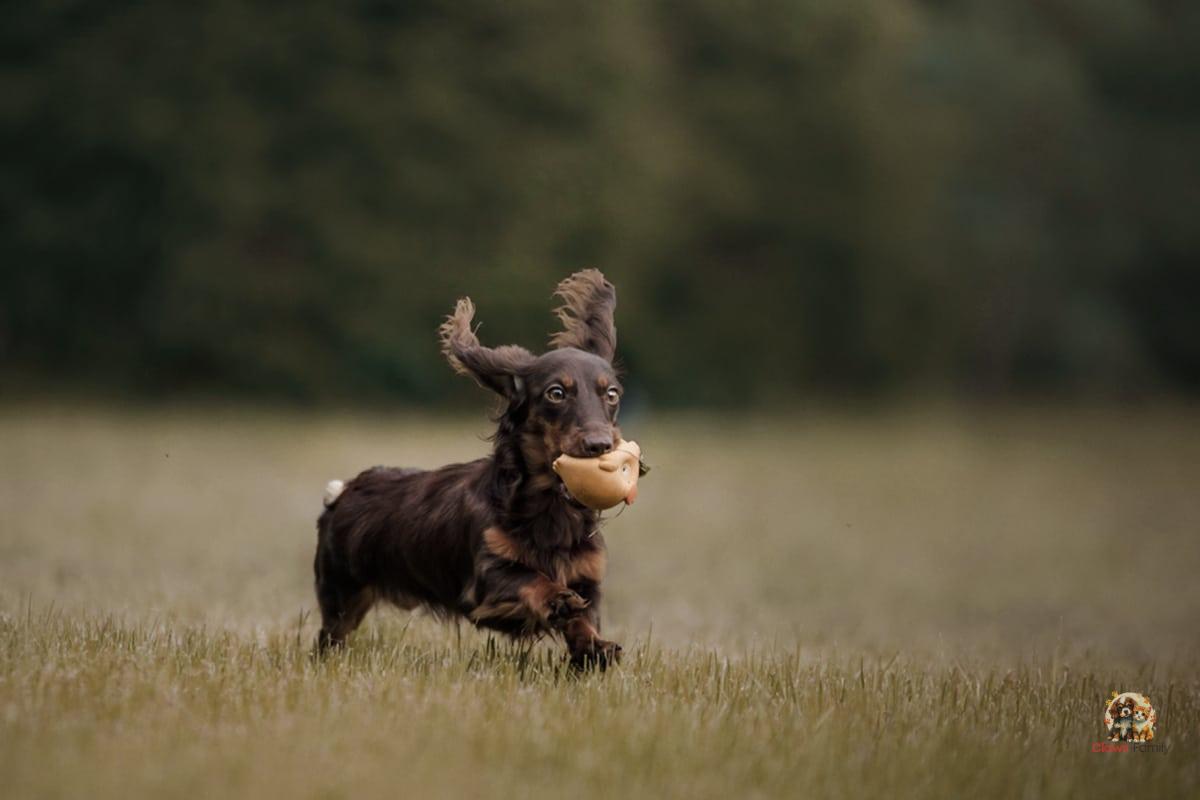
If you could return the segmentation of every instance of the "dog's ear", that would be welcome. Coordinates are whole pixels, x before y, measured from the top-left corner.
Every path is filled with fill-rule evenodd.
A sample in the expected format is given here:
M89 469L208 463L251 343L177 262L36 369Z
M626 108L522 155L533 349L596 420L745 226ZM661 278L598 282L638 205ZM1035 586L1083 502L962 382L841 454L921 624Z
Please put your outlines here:
M524 374L534 361L534 356L526 349L513 345L490 348L481 345L471 325L475 310L470 298L460 298L457 303L454 311L439 328L442 351L455 371L473 378L479 385L492 390L512 401L524 393Z
M554 348L572 347L596 354L611 362L615 356L616 346L616 331L614 320L616 301L615 289L598 270L590 269L576 273L559 283L554 295L564 302L554 311L562 324L563 330L552 335L549 344Z

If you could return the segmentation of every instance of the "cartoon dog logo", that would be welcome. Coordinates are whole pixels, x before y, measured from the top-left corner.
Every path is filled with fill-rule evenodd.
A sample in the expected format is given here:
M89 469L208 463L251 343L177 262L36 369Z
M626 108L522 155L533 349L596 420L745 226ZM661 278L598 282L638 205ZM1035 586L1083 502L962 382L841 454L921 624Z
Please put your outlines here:
M1154 739L1154 727L1158 717L1148 697L1142 694L1131 692L1119 693L1114 691L1106 706L1104 719L1108 732L1109 740L1115 742L1148 742Z

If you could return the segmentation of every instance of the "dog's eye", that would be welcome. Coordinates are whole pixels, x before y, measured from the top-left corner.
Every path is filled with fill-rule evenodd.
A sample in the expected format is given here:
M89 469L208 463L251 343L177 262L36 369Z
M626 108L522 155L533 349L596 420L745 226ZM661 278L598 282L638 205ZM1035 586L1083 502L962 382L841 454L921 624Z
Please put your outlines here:
M605 394L606 400L611 404L615 404L620 401L621 397L619 390L614 387L609 387Z
M545 392L545 397L551 402L556 403L560 403L564 401L566 397L566 393L563 387L558 385L551 385Z

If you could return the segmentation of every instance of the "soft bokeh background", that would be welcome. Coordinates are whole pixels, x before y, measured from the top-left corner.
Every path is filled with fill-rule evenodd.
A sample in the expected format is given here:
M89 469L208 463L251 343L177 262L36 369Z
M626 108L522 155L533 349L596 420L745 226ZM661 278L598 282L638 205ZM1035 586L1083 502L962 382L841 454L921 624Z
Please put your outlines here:
M458 293L475 294L489 339L543 341L548 290L566 271L600 266L621 288L622 354L642 395L664 406L786 404L798 394L886 396L907 391L1138 396L1200 387L1200 318L1194 313L1200 253L1200 9L1194 3L1143 0L642 2L129 3L66 1L17 4L5 12L0 100L0 377L7 392L66 386L153 397L201 394L286 401L429 405L467 396L430 347L432 330Z
M1082 796L1128 781L1154 796L1195 796L1200 607L1200 225L1200 5L1174 0L828 0L576 2L130 3L60 0L8 6L0 33L0 733L0 775L20 795L394 796L401 767L419 794L721 796L821 795ZM636 506L610 518L606 630L631 646L622 671L578 685L562 677L548 648L529 675L524 655L418 617L379 612L343 660L311 665L313 528L325 482L379 463L432 467L486 454L491 399L441 361L433 331L460 294L475 298L484 342L540 347L550 330L553 285L580 267L600 267L618 287L619 354L628 374L623 424L653 465ZM1151 692L1176 755L1104 773L1084 758L1109 690Z

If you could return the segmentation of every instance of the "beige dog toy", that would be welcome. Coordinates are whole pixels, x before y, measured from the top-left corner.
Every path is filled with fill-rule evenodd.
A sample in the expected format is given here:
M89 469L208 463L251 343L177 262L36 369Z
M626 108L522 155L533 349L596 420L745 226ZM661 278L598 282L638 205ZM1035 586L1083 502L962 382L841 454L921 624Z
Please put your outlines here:
M631 505L637 497L637 484L639 476L649 470L641 462L641 451L636 442L621 440L614 450L594 458L579 458L563 454L552 463L553 470L560 476L571 495L581 503L595 510L605 510L623 502Z

